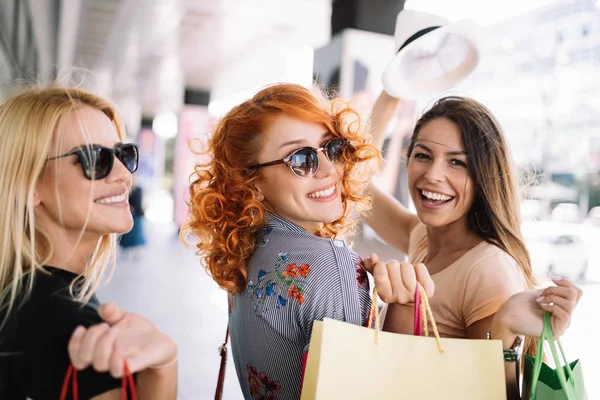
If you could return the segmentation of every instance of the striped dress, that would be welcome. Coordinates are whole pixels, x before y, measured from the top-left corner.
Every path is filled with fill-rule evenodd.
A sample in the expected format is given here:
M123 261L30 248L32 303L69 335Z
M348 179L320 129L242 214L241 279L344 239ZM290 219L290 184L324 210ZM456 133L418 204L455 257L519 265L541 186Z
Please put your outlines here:
M303 358L309 347L313 322L325 317L365 326L371 305L368 279L360 258L342 240L321 238L311 234L302 228L278 216L271 215L248 266L248 285L246 290L230 299L230 314L229 323L233 357L240 385L246 399L292 400L300 398Z

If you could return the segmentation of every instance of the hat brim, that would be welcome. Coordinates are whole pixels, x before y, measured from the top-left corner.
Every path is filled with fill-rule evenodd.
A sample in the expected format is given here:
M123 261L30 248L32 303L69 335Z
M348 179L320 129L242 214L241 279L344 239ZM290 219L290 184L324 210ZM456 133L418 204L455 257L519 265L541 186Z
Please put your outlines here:
M402 98L416 98L433 95L454 86L470 75L478 64L480 56L480 49L483 32L482 28L472 20L461 20L454 23L443 26L410 43L397 53L384 71L382 81L384 90L393 97ZM424 40L430 40L434 34L437 38L450 38L450 42L441 47L435 57L429 58L419 58L417 53ZM437 58L445 58L448 65L444 66L442 60ZM460 57L460 62L455 61Z

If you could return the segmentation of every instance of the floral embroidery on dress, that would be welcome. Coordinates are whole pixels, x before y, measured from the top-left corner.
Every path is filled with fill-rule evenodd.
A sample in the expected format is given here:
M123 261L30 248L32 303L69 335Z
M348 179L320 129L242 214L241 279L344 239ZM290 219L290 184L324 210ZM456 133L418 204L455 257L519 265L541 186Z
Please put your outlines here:
M268 245L269 239L267 238L265 238L265 236L270 234L273 229L272 227L265 227L261 235L257 238L258 246L260 247L264 247L267 243Z
M276 296L275 307L279 308L286 306L289 300L295 300L298 304L302 304L305 299L303 289L304 280L311 272L309 265L305 264L298 265L295 263L287 264L288 253L279 253L277 258L275 270L268 272L262 269L259 270L256 282L250 280L247 287L249 295L254 303L253 310L256 313L260 304L263 308L263 312L267 310L266 302L269 297ZM285 292L287 287L287 297Z
M257 368L249 364L246 364L246 369L248 377L249 389L253 398L259 400L277 400L276 394L280 392L281 388L279 381L275 381L268 377L262 372L258 373Z
M366 271L363 266L363 261L359 256L358 259L359 264L355 265L357 282L359 287L366 288L368 288L368 276Z

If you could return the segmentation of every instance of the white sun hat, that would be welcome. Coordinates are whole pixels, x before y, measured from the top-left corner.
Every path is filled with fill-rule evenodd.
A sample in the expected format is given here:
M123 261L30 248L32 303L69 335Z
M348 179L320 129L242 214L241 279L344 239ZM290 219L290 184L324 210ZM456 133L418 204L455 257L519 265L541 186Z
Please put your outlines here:
M393 97L414 99L435 94L454 86L468 76L475 68L479 62L481 42L484 30L474 20L461 20L451 23L442 17L414 10L402 10L397 17L394 36L397 53L385 69L382 78L384 90Z

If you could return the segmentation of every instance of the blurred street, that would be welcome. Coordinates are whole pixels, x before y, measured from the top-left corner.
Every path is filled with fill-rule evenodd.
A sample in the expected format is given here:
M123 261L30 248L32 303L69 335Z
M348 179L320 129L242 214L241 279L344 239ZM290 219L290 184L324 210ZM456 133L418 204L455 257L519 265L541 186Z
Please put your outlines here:
M163 331L169 335L177 342L179 349L179 400L200 400L213 398L220 361L217 350L223 340L226 326L226 296L206 274L193 250L185 248L178 239L174 225L167 223L147 223L146 228L148 236L148 244L139 259L135 260L127 254L120 254L116 271L111 282L97 293L101 301L114 301L127 310L137 312L151 320ZM580 283L585 293L576 312L570 329L562 340L569 359L581 358L590 400L600 398L600 382L593 378L599 375L600 369L595 361L600 359L600 349L596 344L595 320L590 316L597 315L600 302L600 283ZM227 374L223 399L227 400L242 399L231 355L228 360ZM365 244L359 244L355 247L361 256L367 257L374 248L383 257L388 258L395 255L380 242L375 240Z
M176 341L179 351L179 400L194 400L213 399L220 362L218 350L224 339L227 317L227 296L204 271L195 255L194 250L188 249L179 241L175 225L163 223L156 224L146 223L148 243L137 261L127 254L120 254L115 273L110 283L98 292L98 297L102 302L113 301L129 311L136 312L151 320L164 332ZM243 398L238 386L233 359L230 354L228 361L224 395L223 400L237 400Z

